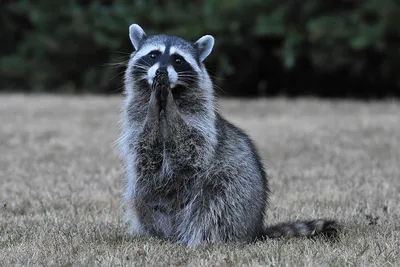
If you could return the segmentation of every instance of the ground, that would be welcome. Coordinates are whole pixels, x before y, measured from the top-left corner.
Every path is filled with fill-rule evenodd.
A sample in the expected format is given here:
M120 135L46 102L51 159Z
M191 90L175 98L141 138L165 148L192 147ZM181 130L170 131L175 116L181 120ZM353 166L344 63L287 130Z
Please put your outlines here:
M243 246L211 245L190 249L160 240L128 236L123 221L123 208L120 204L124 173L116 144L121 97L77 96L46 96L0 95L0 266L217 266L394 266L400 262L400 101L371 102L341 101L325 101L313 99L224 100L220 102L220 112L248 133L254 139L270 176L271 194L267 224L296 219L319 218L334 218L344 225L344 231L336 242L320 239L315 240L303 239L269 240Z

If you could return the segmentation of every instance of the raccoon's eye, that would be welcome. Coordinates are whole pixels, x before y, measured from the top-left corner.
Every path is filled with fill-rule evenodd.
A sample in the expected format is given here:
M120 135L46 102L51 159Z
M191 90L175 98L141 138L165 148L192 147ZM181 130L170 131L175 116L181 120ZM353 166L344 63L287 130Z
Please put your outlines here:
M158 54L155 52L150 52L149 55L148 55L151 60L153 60L157 58Z
M178 65L182 63L182 60L180 58L177 58L174 60L174 64Z

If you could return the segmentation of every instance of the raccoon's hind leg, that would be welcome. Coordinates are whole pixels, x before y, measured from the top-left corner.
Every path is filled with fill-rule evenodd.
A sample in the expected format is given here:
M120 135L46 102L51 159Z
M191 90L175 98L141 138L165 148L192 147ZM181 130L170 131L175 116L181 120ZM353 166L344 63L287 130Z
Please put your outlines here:
M177 233L179 241L190 247L205 243L231 243L242 242L246 243L255 240L262 233L263 227L263 222L262 211L264 208L264 203L260 199L259 190L250 191L254 183L242 183L235 181L236 177L232 176L228 173L214 173L213 176L205 177L200 184L194 188L193 196L190 201L179 214L177 220Z
M269 238L292 237L304 237L325 236L331 238L335 237L338 235L342 228L336 221L332 220L317 219L317 220L302 221L286 222L271 226L265 228L262 237L265 238Z

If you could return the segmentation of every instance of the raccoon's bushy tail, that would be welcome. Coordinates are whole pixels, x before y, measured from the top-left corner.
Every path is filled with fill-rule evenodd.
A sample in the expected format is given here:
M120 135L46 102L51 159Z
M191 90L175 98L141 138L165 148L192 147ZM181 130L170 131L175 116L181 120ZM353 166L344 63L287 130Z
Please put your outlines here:
M289 222L281 223L276 225L265 227L263 234L263 238L269 238L292 237L312 237L317 236L336 237L341 230L341 226L337 222L333 220L317 219L318 220L298 221Z

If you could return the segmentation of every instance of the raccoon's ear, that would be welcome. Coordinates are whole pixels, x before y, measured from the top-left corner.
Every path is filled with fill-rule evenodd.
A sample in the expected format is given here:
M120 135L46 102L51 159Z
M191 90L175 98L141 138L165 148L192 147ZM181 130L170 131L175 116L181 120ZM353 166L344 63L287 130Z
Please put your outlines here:
M143 29L137 24L132 24L129 28L129 36L132 43L136 51L137 50L138 50L140 44L146 35Z
M202 37L195 42L195 46L198 52L200 62L203 62L205 59L211 52L213 48L214 44L214 37L210 35L206 35Z

